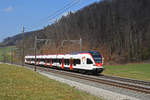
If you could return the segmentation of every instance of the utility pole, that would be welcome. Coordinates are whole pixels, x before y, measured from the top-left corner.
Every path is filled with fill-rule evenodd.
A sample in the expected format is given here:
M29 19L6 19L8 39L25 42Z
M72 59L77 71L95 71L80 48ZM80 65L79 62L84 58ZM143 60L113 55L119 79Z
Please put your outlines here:
M22 36L23 41L22 46L23 46L22 49L22 66L24 66L24 27L23 25Z
M5 62L6 58L5 60L5 54L3 52L3 63L7 63Z
M3 63L6 63L6 51L4 49L3 54Z
M82 38L80 38L80 53L82 50Z
M17 58L17 54L19 54L19 56L22 56L18 53L20 53L20 50L22 49L18 48L14 47L16 48L12 48L11 52L12 50L11 54L12 52L11 57L12 64L15 64L13 63L18 64L18 63L17 61L16 63L14 58ZM18 50L19 52L17 52ZM20 64L21 63L19 63L19 64Z
M36 55L37 43L37 36L35 36L34 47L35 59L35 64L34 71L36 71L36 63L37 59L36 61Z
M11 50L11 64L13 64L13 47Z

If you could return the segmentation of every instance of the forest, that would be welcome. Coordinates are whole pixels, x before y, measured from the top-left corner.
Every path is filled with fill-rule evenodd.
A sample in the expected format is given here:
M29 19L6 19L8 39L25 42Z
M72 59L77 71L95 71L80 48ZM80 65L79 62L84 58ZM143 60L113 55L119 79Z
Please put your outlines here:
M82 47L83 51L91 50L95 50L100 52L105 58L105 62L113 63L117 63L138 62L148 60L150 59L150 4L150 0L101 0L100 2L96 2L79 10L75 12L69 12L67 16L63 16L52 24L45 27L41 30L35 31L30 37L26 37L25 42L25 48L28 49L34 47L34 38L35 34L38 38L44 38L51 39L51 41L44 41L38 42L38 54L64 53L69 53L75 51L79 51L80 47L78 43L65 42L64 47L60 47L63 40L79 40L81 37L83 42ZM22 47L22 42L21 40L17 42L17 47Z

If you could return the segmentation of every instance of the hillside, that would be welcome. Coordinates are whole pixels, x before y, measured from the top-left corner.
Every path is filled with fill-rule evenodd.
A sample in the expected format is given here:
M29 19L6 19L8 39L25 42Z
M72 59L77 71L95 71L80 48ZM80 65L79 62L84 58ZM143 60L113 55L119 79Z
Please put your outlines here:
M16 36L9 37L5 39L4 40L2 43L0 43L1 46L13 46L17 44L17 41L18 43L21 39L22 41L23 36L21 32L20 34L14 35ZM36 31L33 31L29 32L25 32L24 35L26 38L30 38L28 37L33 36Z
M105 61L120 63L124 63L128 62L139 61L150 59L150 12L149 14L150 8L150 1L148 0L103 0L103 1L92 4L74 13L70 12L67 16L64 16L51 25L50 25L46 27L42 30L36 32L38 36L38 38L51 38L55 41L42 46L39 46L40 53L46 54L47 53L53 53L60 52L61 42L62 40L67 39L67 40L74 39L78 39L82 38L83 40L83 50L96 50L100 52L104 55L105 59ZM61 52L66 52L77 51L79 50L79 46L74 44L68 43L67 43ZM31 38L26 38L26 48L31 48L33 45L33 41L34 41L33 37L29 37ZM21 42L18 42L17 45L19 47L21 46Z

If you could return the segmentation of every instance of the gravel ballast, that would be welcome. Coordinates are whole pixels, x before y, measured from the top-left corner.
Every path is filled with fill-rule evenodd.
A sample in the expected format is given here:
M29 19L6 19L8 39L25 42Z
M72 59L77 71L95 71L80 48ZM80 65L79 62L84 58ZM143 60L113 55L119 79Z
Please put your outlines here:
M140 99L133 97L132 97L118 93L110 91L100 88L93 86L78 82L68 79L67 79L57 76L56 75L51 73L52 74L50 74L46 72L38 72L41 74L57 81L65 83L78 89L86 92L99 97L103 98L107 100L140 100Z

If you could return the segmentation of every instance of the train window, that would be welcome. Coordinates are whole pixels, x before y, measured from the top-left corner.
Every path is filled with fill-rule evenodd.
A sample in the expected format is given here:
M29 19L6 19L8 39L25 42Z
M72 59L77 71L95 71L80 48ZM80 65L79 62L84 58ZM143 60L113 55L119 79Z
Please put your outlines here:
M40 59L40 63L42 60L43 59Z
M59 59L59 64L63 63L62 62L62 59Z
M81 60L79 59L77 59L76 62L76 64L81 64Z
M67 59L67 65L71 64L70 63L70 59Z
M58 59L55 59L55 63L58 63Z
M59 63L59 59L55 59L55 63Z
M39 59L39 58L37 58L36 60L38 63Z
M56 59L52 59L52 63L55 63L56 61Z
M45 59L40 59L41 62L45 62Z
M47 63L50 63L50 59L47 59Z
M92 64L94 63L90 60L92 59L87 58L87 64Z
M61 59L55 59L55 62L61 64Z
M52 59L52 63L59 63L59 59Z
M66 66L66 59L64 59L64 63Z
M57 63L61 64L61 59L57 59Z
M30 61L29 57L28 59L27 57L26 61Z
M80 59L73 59L73 64L81 64L81 63Z
M69 65L69 59L64 59L64 61L65 65Z
M47 59L47 63L50 63L52 59Z
M45 57L44 62L47 62L47 59Z
M75 67L76 65L76 59L72 59L72 62Z
M34 61L36 60L32 59L30 60Z

